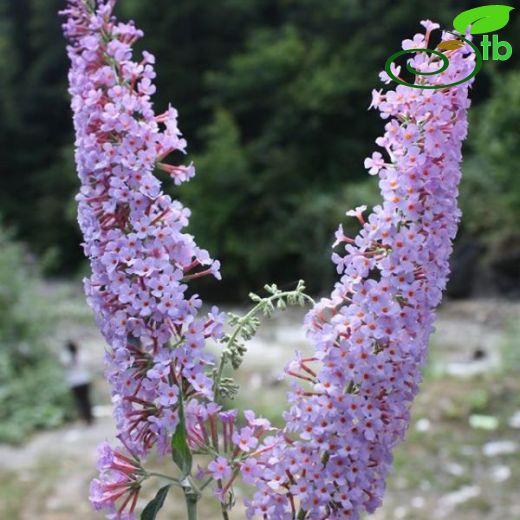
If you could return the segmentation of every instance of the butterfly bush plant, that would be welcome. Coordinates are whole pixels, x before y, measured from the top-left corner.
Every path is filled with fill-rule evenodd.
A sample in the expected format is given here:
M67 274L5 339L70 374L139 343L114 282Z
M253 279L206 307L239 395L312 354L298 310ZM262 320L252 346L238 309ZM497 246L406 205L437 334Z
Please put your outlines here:
M418 388L434 317L448 274L448 261L460 214L456 203L462 140L466 137L469 82L449 89L415 88L400 85L394 90L373 92L372 105L386 122L384 136L376 140L381 149L364 162L370 174L378 176L383 201L368 214L365 206L346 213L359 221L360 232L351 238L338 228L333 259L340 277L330 297L314 304L301 281L293 291L282 292L275 286L266 286L266 297L251 295L254 306L245 316L225 315L216 308L204 312L199 296L188 292L189 281L206 276L220 278L219 265L185 230L191 211L162 191L161 176L180 184L194 177L194 167L175 164L171 154L185 152L186 143L177 127L177 111L171 107L157 116L150 100L155 91L154 57L146 51L136 59L131 47L144 34L131 23L120 23L112 15L116 0L69 0L64 27L71 64L69 77L76 136L76 163L82 186L77 199L85 252L93 272L85 282L86 296L109 347L106 353L107 377L111 385L119 445L101 444L98 459L99 477L92 481L90 497L95 509L105 511L108 519L126 519L155 519L172 487L184 492L188 520L197 519L197 502L210 488L226 520L235 502L232 488L239 479L254 489L245 505L247 517L272 520L358 520L363 512L373 512L381 503L394 446L403 438L409 422L409 406ZM248 341L260 325L259 317L290 304L312 304L304 325L315 352L310 356L297 354L284 371L291 384L283 428L275 428L265 419L224 406L223 399L233 397L239 387L224 375L226 368L239 369ZM440 75L416 75L416 84L426 87L445 84L467 76L473 67L473 57L467 46L447 50L451 67ZM422 22L426 32L403 42L403 49L425 48L437 24ZM429 73L439 68L435 58L418 51L410 61L416 71ZM163 486L143 510L139 497L144 481L155 478ZM172 458L172 475L159 474L149 468L150 454ZM206 347L210 341L220 346L220 356L214 356Z

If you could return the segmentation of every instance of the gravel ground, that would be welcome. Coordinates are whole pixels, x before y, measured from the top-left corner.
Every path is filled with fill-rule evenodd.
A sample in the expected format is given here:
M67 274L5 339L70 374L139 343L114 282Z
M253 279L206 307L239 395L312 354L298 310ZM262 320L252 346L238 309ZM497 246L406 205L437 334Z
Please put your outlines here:
M436 330L431 343L431 357L421 393L413 407L413 421L407 440L396 452L394 473L390 476L384 507L370 518L376 520L432 520L444 518L458 520L520 520L520 377L520 354L516 354L518 340L514 333L514 324L520 322L520 303L497 300L471 300L445 303L440 310ZM87 500L88 484L94 474L95 448L100 441L113 438L114 429L106 384L102 376L103 343L79 294L66 287L53 288L48 292L59 297L60 304L54 307L56 326L52 343L58 351L64 339L74 338L81 344L96 375L96 424L88 428L76 422L58 430L36 434L22 447L0 446L0 517L12 520L92 520L104 517L92 512ZM307 349L301 326L302 311L289 310L266 323L249 347L241 378L244 394L238 405L252 407L275 420L283 409L285 388L278 378L283 366L296 349ZM182 499L177 497L170 499L160 518L184 519ZM211 520L220 518L209 501L201 503L200 519ZM231 518L245 518L240 507ZM153 490L145 490L144 500Z

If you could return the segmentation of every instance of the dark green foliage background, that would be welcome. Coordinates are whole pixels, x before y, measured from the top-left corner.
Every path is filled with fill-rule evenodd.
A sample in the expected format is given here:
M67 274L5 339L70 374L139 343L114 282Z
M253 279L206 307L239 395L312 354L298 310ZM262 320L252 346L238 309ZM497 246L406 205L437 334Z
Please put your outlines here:
M171 191L193 209L191 229L201 244L223 263L224 282L203 288L215 298L238 298L272 280L284 285L304 277L314 293L329 287L335 275L329 260L333 233L345 210L362 202L377 203L377 185L363 170L363 159L376 149L373 139L382 133L383 123L374 112L367 112L371 89L382 87L377 76L388 56L399 49L400 41L418 31L421 18L435 19L449 29L455 15L482 2L437 0L213 0L119 0L119 15L134 18L147 34L142 45L158 56L156 110L164 110L171 99L180 112L180 124L190 144L190 155L199 170L194 183ZM66 3L62 0L0 0L0 211L4 220L36 252L48 274L69 274L83 270L73 197L77 189L72 150L73 139L66 87L67 62L57 12ZM511 23L498 34L513 44L514 54L509 62L486 63L474 90L471 135L466 152L462 202L466 216L461 234L482 240L491 256L518 234L520 188L517 171L520 118L520 77L519 73L520 15L513 10Z

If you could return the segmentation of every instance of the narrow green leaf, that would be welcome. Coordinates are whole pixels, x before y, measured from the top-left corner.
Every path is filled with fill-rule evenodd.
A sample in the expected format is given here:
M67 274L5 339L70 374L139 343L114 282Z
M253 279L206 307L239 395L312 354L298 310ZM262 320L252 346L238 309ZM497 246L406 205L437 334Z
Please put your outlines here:
M154 498L147 505L143 511L141 515L141 520L155 520L159 511L162 507L171 486L170 485L166 485L159 490Z
M467 27L471 25L470 33L474 35L477 34L483 34L497 31L506 26L509 21L510 16L510 12L514 7L503 5L488 5L470 9L465 11L456 16L453 22L454 27L460 34L465 34Z
M186 425L182 400L179 407L179 422L173 435L171 443L172 449L172 459L181 471L184 477L185 477L191 474L192 466L192 454L187 441Z

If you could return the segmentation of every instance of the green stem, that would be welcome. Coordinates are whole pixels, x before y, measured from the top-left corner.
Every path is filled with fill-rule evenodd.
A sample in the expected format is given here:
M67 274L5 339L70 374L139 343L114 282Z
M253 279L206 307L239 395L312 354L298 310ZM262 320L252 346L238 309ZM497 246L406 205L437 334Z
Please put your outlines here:
M199 491L203 491L213 480L213 479L211 476L208 480L199 487Z
M201 494L199 490L192 480L191 476L188 476L180 482L182 488L184 492L187 510L187 514L188 520L197 520L197 505L200 498Z
M268 302L273 302L277 300L282 299L295 294L295 291L286 291L263 299L254 306L248 313L238 320L237 325L226 344L232 345L243 328L247 324L250 319L263 309ZM218 398L220 390L220 383L227 360L228 356L224 353L221 357L220 362L215 380L215 399ZM313 305L315 304L314 300L309 296L304 293L300 294Z
M198 496L193 494L188 494L187 492L186 496L185 494L186 500L188 520L197 520L197 510Z
M223 518L223 520L229 520L229 516L227 511L226 506L224 503L220 502L222 516ZM219 490L220 489L222 489L223 483L222 485L222 480L218 480L217 482Z
M147 473L147 476L154 477L162 478L173 482L179 485L180 485L180 481L178 479L159 473L153 472L149 472L151 473Z

